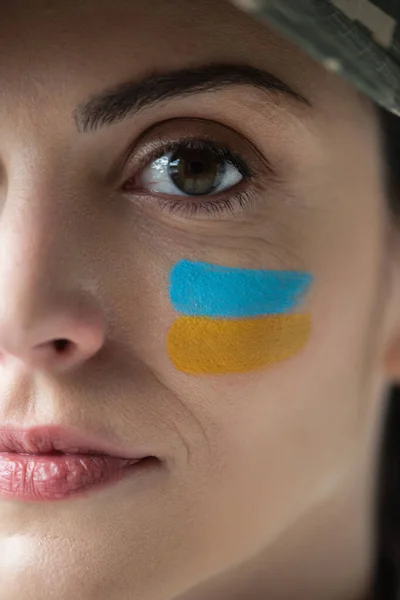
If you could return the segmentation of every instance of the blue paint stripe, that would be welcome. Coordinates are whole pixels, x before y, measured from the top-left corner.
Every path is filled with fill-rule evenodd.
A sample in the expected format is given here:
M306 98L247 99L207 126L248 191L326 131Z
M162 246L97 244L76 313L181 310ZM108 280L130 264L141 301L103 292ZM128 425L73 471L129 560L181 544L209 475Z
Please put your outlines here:
M170 298L175 310L186 315L226 318L242 318L287 312L300 303L304 295L308 290L313 278L310 274L301 272L239 269L214 265L207 263L182 260L171 269L170 276Z

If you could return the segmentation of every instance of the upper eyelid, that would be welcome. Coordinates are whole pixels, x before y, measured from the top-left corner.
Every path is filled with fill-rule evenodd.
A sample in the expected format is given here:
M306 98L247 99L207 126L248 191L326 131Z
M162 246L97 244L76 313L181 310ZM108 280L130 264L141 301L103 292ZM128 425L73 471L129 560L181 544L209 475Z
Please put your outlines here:
M226 155L230 154L234 159L236 158L243 163L247 163L238 153L226 146L220 145L210 140L184 139L179 142L174 142L168 143L163 147L161 146L150 159L150 161L156 160L166 154L173 152L173 150L180 147L189 148L196 148L198 143L198 149L208 148L211 150L217 150L216 154L218 154L223 158L226 158ZM224 150L220 154L218 149ZM193 140L193 146L190 144Z
M135 172L145 167L150 157L159 156L159 149L176 146L187 141L199 139L199 141L219 147L226 148L233 153L238 155L249 165L253 162L253 171L262 171L271 176L276 175L272 164L266 155L243 133L226 124L210 119L195 117L175 117L151 125L138 135L128 147L122 160L121 175L133 166ZM162 133L167 129L174 126L182 128L186 121L192 126L214 128L221 131L221 138L212 131L205 134L177 132L168 140L164 139ZM232 142L225 142L222 138L230 135L234 137L242 148L236 148ZM150 138L150 146L154 147L154 151L143 150L143 143L146 147L148 138ZM154 130L158 133L155 139L151 139L151 135ZM255 167L259 164L259 169Z
M243 158L238 155L235 160L234 156L234 151L232 151L228 148L226 148L227 152L234 158L234 161L232 161L233 166L239 171L245 181L255 178L257 174L256 170L251 168ZM170 151L166 150L162 150L162 146L159 152L147 161L146 167L152 162L156 160L164 155ZM134 180L137 175L133 174L128 180L125 184L128 188L133 179ZM170 144L176 146L174 147L179 147L179 142L175 142ZM219 147L214 141L209 144L212 146ZM207 141L204 141L204 147L207 147ZM138 172L142 172L144 167L142 167ZM240 164L238 164L237 160L240 160ZM200 142L202 140L194 140Z

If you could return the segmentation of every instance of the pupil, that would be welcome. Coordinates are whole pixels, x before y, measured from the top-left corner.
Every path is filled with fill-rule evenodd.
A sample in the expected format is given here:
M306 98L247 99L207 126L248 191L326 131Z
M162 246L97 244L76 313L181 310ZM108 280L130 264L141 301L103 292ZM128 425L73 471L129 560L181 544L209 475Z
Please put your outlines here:
M190 170L191 174L200 174L203 170L204 166L202 163L198 162L192 162L190 165Z
M214 191L219 185L225 172L225 161L217 156L209 150L205 149L201 149L181 148L174 152L170 159L168 166L168 172L173 182L179 190L188 195L207 195Z

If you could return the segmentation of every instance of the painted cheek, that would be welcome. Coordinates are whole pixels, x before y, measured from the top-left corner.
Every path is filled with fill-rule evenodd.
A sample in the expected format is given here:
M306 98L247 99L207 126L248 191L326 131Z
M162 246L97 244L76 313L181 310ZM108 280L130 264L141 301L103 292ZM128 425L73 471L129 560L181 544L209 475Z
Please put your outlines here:
M310 335L311 323L309 314L285 314L294 309L302 301L312 282L312 276L306 273L283 271L269 271L237 269L184 260L176 264L171 271L169 292L172 304L176 310L184 315L174 322L167 335L167 350L171 360L178 370L191 374L221 374L250 371L266 367L294 356L304 347Z
M309 336L310 326L309 315L274 316L251 319L225 320L220 319L216 320L200 317L181 317L175 321L168 333L167 345L169 356L177 369L190 374L212 374L250 371L254 369L263 368L291 357L303 348Z

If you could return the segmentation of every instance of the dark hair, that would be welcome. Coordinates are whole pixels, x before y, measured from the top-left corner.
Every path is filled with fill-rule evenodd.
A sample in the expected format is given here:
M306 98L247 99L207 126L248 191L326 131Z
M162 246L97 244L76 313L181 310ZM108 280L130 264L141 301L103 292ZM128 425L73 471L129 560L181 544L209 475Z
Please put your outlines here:
M400 458L400 438L399 434L400 422L400 392L398 387L392 390L385 419L384 433L382 440L380 471L378 481L378 500L376 520L377 528L377 540L375 573L373 585L373 594L371 600L398 600L400 591Z
M384 163L386 167L386 177L387 191L389 202L389 206L396 218L400 216L400 117L383 109L378 109L383 135Z
M379 478L378 482L377 529L378 542L372 600L397 600L400 596L400 387L392 389L385 417L384 432L381 445L381 456ZM389 205L395 219L399 219L400 213L400 118L380 108L379 113L383 131L384 153L384 159L387 175L386 179Z

